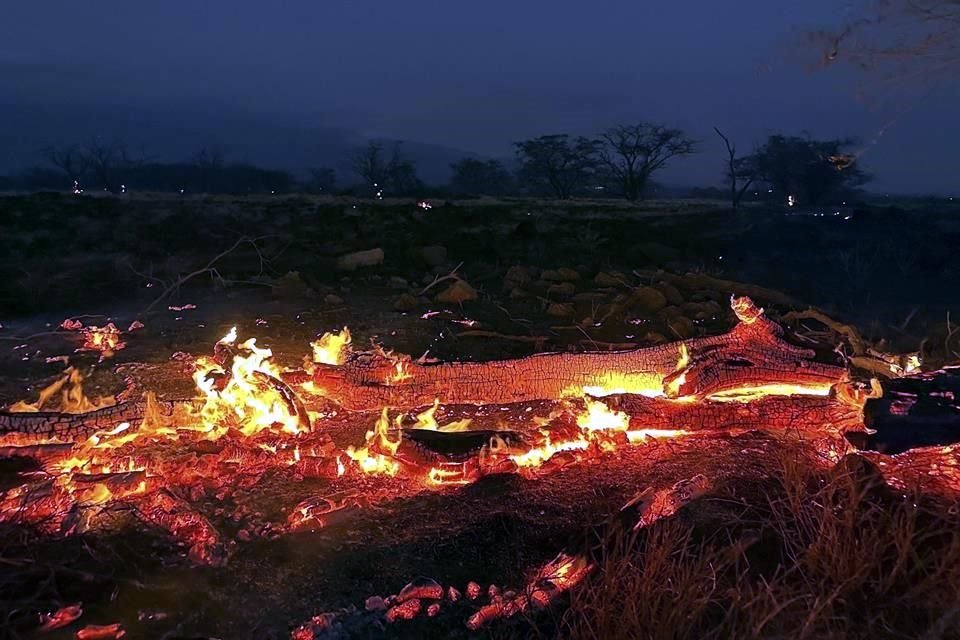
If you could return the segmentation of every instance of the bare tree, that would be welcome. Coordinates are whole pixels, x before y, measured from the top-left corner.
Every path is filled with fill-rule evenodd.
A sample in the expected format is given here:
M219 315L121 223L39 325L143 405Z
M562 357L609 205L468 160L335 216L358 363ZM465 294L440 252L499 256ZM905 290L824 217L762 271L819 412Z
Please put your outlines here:
M608 130L601 135L603 145L600 150L600 158L611 174L620 184L624 195L630 201L636 200L642 196L648 185L650 176L665 165L671 158L692 154L695 150L695 142L687 137L683 131L649 123L640 123L633 125L619 125Z
M571 140L567 134L554 134L514 143L520 166L517 179L525 186L537 190L550 190L559 198L564 199L571 197L576 190L584 186L591 177L596 174L598 142L582 137Z
M85 154L90 167L102 188L112 192L116 191L118 172L130 164L127 148L124 144L116 140L109 143L104 143L97 139L93 139L86 147Z
M350 167L352 171L362 178L367 185L378 191L382 189L388 176L388 165L384 158L383 146L380 142L370 141L367 145L354 150L350 158Z
M207 192L215 190L218 181L222 174L225 163L225 151L221 148L216 146L202 148L192 156L191 161L197 170L200 183L199 188L199 192Z
M64 173L69 181L72 188L78 188L82 177L88 169L89 164L87 158L81 149L75 145L63 145L61 146L51 146L44 149L43 153L49 163Z
M724 142L728 156L726 175L729 185L732 211L737 211L744 195L756 179L756 173L751 157L741 158L737 157L736 145L731 142L717 127L713 129Z
M822 53L821 64L826 65L843 62L852 64L865 71L878 72L900 80L912 77L926 80L954 76L960 66L960 0L857 0L853 4L845 21L830 28L814 31L807 34L809 40Z

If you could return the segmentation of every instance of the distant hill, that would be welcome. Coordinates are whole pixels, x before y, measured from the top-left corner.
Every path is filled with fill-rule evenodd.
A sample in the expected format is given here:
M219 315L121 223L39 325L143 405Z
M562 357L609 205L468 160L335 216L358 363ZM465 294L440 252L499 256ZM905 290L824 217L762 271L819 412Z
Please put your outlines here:
M184 160L203 146L218 146L226 150L227 161L244 162L300 173L311 167L329 166L337 169L339 183L349 184L358 178L349 171L347 159L352 148L368 141L359 133L333 126L306 126L269 120L261 117L219 113L180 111L164 111L139 107L45 104L0 104L0 173L17 172L44 162L40 150L49 144L84 143L96 136L108 141L115 139L123 141L133 153L158 161ZM449 165L464 156L478 157L474 153L442 146L404 141L403 148L406 155L416 161L421 179L434 184L446 183L450 175Z

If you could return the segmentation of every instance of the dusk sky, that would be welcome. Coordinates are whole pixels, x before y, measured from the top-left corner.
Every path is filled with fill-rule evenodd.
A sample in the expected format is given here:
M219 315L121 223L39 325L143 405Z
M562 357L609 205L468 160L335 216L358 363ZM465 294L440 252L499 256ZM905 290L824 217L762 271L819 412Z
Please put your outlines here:
M651 2L612 0L603 3L489 1L474 3L411 0L396 3L349 0L106 2L37 0L6 3L0 23L0 85L8 88L0 102L26 104L74 103L152 107L172 111L196 109L253 116L292 125L344 128L363 134L431 143L497 157L511 156L511 141L548 133L594 134L613 123L648 120L685 128L702 142L700 155L674 163L660 179L683 184L716 184L720 181L723 149L711 128L719 126L747 150L774 132L858 137L863 141L863 165L876 176L873 191L950 193L956 184L957 114L960 98L956 87L872 87L860 97L865 79L843 69L811 70L819 55L798 45L802 31L841 22L847 3L836 0L766 0Z

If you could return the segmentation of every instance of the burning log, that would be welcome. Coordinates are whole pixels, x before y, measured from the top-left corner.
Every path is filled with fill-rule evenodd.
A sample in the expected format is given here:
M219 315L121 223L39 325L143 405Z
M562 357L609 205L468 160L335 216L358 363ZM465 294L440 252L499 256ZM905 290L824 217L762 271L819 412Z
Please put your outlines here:
M742 390L760 393L769 388L774 393L827 393L833 384L848 379L846 368L814 361L812 351L793 346L782 338L782 329L767 318L748 298L734 298L731 303L740 323L726 334L648 348L617 352L591 352L575 354L540 354L521 359L474 363L420 363L379 353L354 353L341 365L316 364L312 382L325 395L348 409L413 408L439 401L444 404L506 404L537 400L555 400L584 392L602 394L621 392L655 396L699 398Z
M189 544L189 557L196 562L211 565L220 565L226 561L226 549L221 535L205 517L193 509L184 501L164 488L131 501L137 508L142 518L171 533L174 538Z
M627 433L636 433L638 438L645 432L654 435L659 431L712 432L739 433L749 431L759 431L808 435L819 431L828 435L844 436L851 433L865 433L862 403L828 396L767 396L749 401L737 401L725 399L707 399L695 402L627 395L618 395L601 399L612 410L625 412L629 418Z
M129 401L92 411L81 413L47 412L22 412L0 411L0 435L11 433L23 434L38 439L56 439L62 442L73 442L85 439L97 432L107 430L114 427L119 423L127 422L133 424L139 423L148 414L148 403L144 401ZM156 406L165 415L172 415L178 407L192 404L192 400L184 401L157 401Z

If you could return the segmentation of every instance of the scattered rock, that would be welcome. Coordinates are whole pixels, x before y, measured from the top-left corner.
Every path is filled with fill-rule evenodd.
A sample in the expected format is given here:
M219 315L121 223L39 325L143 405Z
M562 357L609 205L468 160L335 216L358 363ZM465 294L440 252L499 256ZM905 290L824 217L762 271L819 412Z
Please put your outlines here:
M644 286L633 289L631 299L634 305L647 312L654 313L664 308L667 304L667 298L662 292L655 288L648 286Z
M406 312L410 311L417 307L419 303L418 299L409 293L403 293L396 298L393 303L393 308L395 311Z
M671 320L684 315L680 308L671 305L666 307L662 309L657 313L657 317L665 321Z
M478 295L475 289L465 281L461 280L457 280L448 288L444 291L438 294L435 299L438 302L449 304L462 304L463 302L476 300Z
M540 277L544 280L555 282L574 282L580 279L579 273L573 269L565 267L554 270L544 270Z
M596 302L607 298L605 293L592 291L576 293L572 299L576 302Z
M329 294L323 298L323 304L330 306L340 306L344 304L344 299L334 294Z
M432 245L428 246L422 247L420 253L425 262L432 267L439 267L445 265L448 260L448 255L447 250L444 246L436 245Z
M408 281L402 277L396 276L391 276L389 282L390 288L395 289L402 290L406 289L409 285Z
M271 294L276 298L296 298L313 297L315 293L301 278L299 272L295 271L290 271L280 278L274 280L271 286Z
M659 282L653 285L656 289L663 293L666 298L668 303L672 305L680 305L684 303L684 298L681 292L676 287L669 283L665 282Z
M668 321L667 322L668 326L676 333L678 337L685 339L691 337L695 334L696 330L695 326L691 320L684 316L679 316Z
M661 333L657 332L647 332L644 337L644 341L654 345L661 344L665 343L671 340Z
M564 298L572 296L576 293L576 286L570 282L563 282L561 283L555 284L548 287L547 292L547 297L560 297Z
M601 272L594 277L594 283L600 287L610 288L621 287L625 285L625 279L611 273Z
M547 315L554 316L552 317L567 318L573 316L575 312L574 306L564 303L551 303L546 310Z
M385 601L382 597L378 596L371 596L366 599L365 604L365 611L383 611L387 609L387 605Z
M719 304L711 300L704 302L691 302L683 304L682 307L684 314L695 319L702 320L712 319L714 317L719 317L724 314Z
M514 289L517 285L528 284L531 280L531 275L529 269L523 266L515 265L508 269L504 277L504 289Z
M523 289L523 288L518 286L510 291L509 297L512 299L520 299L525 298L529 296L528 292Z
M369 250L353 252L339 257L337 261L337 267L341 270L353 271L360 267L366 267L379 265L383 263L384 259L384 253L382 248L378 248Z

